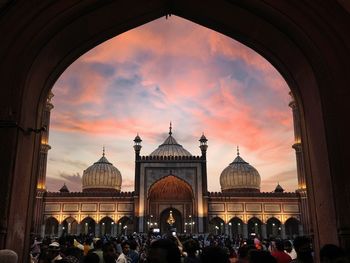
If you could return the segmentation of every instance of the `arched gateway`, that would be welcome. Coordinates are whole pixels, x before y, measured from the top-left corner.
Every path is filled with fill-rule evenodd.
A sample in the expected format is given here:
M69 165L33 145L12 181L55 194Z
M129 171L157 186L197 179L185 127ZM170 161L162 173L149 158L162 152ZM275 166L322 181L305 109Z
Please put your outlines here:
M149 213L155 221L154 221L152 226L149 226L150 222L146 223L149 228L160 228L161 232L164 233L168 231L172 228L178 232L183 232L184 228L183 221L184 221L183 214L192 215L194 210L193 209L194 203L193 192L191 186L183 180L173 175L168 175L157 181L150 187L148 198L148 209ZM168 219L172 216L174 220L174 224L169 224Z
M192 230L196 229L200 232L205 232L206 219L204 215L205 195L207 191L206 164L205 151L206 153L206 140L201 146L202 152L202 156L194 156L179 144L172 135L172 128L170 124L169 135L161 145L148 156L140 156L141 140L138 136L135 139L136 167L135 180L135 191L139 198L138 207L135 208L138 220L138 230L141 232L159 228L163 233L169 229L166 220L172 210L177 232L184 232L186 229L185 225L191 222Z

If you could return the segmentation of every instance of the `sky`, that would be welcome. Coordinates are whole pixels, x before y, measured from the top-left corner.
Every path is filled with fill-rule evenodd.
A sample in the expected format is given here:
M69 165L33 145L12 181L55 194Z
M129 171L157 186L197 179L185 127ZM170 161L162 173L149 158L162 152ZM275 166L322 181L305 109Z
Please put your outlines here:
M278 182L286 191L295 191L297 184L295 154L292 148L293 140L293 127L291 110L288 106L290 99L288 86L282 77L272 65L256 52L231 38L176 16L167 19L161 18L121 34L99 45L83 55L67 68L57 81L52 90L55 96L52 100L54 107L51 113L51 119L49 143L52 147L48 155L47 179L46 186L49 191L58 191L65 181L70 191L81 191L81 179L83 171L99 159L105 146L107 159L120 170L123 179L121 191L132 191L134 187L134 159L133 140L138 132L142 140L141 155L148 155L162 143L168 135L170 120L173 125L173 137L193 155L200 155L199 139L203 132L208 140L207 162L209 191L221 191L219 180L222 170L230 164L236 156L236 147L239 146L241 157L257 169L261 177L261 191L268 192L273 191Z

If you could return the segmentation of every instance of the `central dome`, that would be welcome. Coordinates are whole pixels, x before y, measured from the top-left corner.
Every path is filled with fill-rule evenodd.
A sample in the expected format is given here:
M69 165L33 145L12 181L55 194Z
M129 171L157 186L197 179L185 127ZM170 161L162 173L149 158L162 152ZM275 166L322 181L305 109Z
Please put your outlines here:
M261 180L260 176L258 172L255 168L245 161L239 156L239 152L237 152L237 156L231 164L223 170L220 176L220 180L221 188L223 192L260 192L260 186Z
M169 135L165 141L155 150L149 155L152 156L160 156L165 157L174 156L191 156L193 155L181 146L183 145L178 144L174 137L172 135L172 127L170 123L169 134Z
M120 192L121 188L122 181L122 177L120 171L109 162L105 156L104 150L103 155L99 160L89 167L83 172L82 183L83 192L100 192L104 191L113 192Z

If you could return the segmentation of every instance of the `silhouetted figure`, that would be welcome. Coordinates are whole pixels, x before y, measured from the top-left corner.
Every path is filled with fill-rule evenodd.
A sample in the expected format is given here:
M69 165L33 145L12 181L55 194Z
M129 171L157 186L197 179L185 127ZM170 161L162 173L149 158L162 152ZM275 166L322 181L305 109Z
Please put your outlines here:
M260 250L250 250L249 253L249 263L277 263L277 261L269 252Z
M293 263L312 263L313 261L311 245L310 239L309 238L304 236L299 236L301 237L296 237L293 243L295 249L297 254L297 258L296 259L291 262Z
M181 263L181 257L179 249L177 245L172 241L168 239L162 239L152 242L150 246L148 255L147 260L148 263Z
M335 245L331 244L327 244L323 246L320 251L320 261L323 263L339 263L348 262L347 258L346 260L346 255L343 249Z
M276 259L277 263L289 263L293 260L292 259L288 254L284 252L284 245L283 241L279 240L278 239L275 243L275 250L270 254Z
M229 256L226 250L222 249L221 247L215 246L204 247L203 252L201 258L201 262L204 263L214 263L212 262L219 263L230 263L229 258Z
M84 263L100 263L100 261L99 256L95 253L89 253L84 257L83 262Z
M192 239L190 239L183 243L184 250L187 254L187 256L184 260L184 263L200 263L200 261L198 257L196 255L196 251L199 250L199 246L198 242Z

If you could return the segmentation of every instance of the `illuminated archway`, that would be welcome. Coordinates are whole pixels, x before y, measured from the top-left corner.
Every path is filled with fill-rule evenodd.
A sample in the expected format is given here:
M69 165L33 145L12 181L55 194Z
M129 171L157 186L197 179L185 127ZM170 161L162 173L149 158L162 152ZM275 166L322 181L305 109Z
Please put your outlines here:
M228 224L229 232L231 236L231 237L235 238L239 238L243 236L243 222L240 218L236 217L233 217L229 222Z
M223 219L219 217L213 217L209 222L209 232L216 235L221 235L225 233L225 223Z
M62 231L63 235L76 235L77 233L77 226L78 224L76 220L72 217L67 217L62 223L63 226Z
M266 223L267 237L270 238L274 238L281 237L281 223L277 218L273 217L272 217L268 219Z
M262 223L261 220L256 217L253 217L248 220L248 233L249 237L253 237L257 236L261 237L262 233L261 228Z
M95 235L95 227L96 223L95 220L90 217L85 217L81 222L81 233L87 235Z
M157 181L151 186L149 190L148 199L153 201L158 200L163 200L167 201L176 200L193 200L193 194L191 186L183 180L173 175L169 175Z

